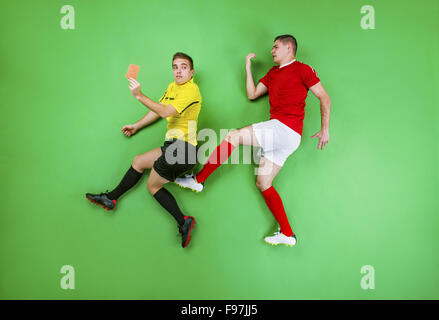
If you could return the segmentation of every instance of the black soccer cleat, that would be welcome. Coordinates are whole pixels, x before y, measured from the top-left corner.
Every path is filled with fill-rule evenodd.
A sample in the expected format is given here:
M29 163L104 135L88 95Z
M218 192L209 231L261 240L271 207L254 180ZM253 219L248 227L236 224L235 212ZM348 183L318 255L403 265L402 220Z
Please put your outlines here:
M86 198L92 202L101 206L105 209L107 210L111 210L115 208L116 204L116 200L109 199L108 197L108 193L93 194L87 193L86 194Z
M179 227L179 230L181 234L182 238L182 247L185 248L189 243L191 239L191 232L193 228L196 223L194 218L190 216L185 216L185 221L183 225Z

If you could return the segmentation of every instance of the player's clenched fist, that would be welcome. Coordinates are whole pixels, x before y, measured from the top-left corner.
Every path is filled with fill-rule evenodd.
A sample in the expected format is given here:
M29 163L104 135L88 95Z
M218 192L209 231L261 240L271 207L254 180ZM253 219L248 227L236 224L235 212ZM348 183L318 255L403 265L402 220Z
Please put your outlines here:
M128 78L129 83L130 81L129 87L132 94L135 98L137 98L139 97L141 93L140 88L140 84L137 80L132 78Z
M123 134L129 137L129 136L134 135L137 131L137 127L134 125L125 125L122 129Z
M246 67L250 67L251 65L251 59L255 58L257 56L255 55L257 54L251 53L247 55L246 58Z

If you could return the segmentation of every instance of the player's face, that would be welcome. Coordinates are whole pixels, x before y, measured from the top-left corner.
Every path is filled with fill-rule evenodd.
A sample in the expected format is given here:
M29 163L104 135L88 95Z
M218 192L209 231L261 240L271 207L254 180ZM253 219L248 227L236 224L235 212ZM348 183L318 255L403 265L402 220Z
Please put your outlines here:
M289 47L288 43L284 44L280 40L276 40L273 45L273 47L271 51L272 56L273 54L273 59L274 63L279 64L283 62L287 59L288 59L291 53Z
M193 77L194 71L195 70L191 69L190 64L186 59L180 58L176 58L173 62L173 71L175 82L178 84L182 84L188 81Z

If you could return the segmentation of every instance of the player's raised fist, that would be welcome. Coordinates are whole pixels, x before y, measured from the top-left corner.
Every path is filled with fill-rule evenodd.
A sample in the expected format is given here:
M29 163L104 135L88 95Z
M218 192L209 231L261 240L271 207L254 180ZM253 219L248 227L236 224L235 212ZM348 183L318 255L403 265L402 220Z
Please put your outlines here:
M252 53L249 53L246 57L246 66L250 66L251 64L251 59L256 58L256 54Z

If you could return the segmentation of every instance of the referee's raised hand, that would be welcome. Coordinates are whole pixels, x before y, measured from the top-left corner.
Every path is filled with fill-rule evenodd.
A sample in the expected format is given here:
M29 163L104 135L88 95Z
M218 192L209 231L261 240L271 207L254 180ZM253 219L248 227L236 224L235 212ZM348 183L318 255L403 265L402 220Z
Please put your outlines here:
M136 79L132 78L128 78L129 83L130 81L129 88L133 96L137 99L138 99L141 94L140 87L141 89L141 86L139 82Z

